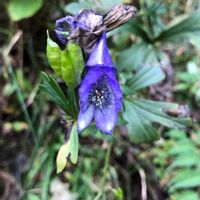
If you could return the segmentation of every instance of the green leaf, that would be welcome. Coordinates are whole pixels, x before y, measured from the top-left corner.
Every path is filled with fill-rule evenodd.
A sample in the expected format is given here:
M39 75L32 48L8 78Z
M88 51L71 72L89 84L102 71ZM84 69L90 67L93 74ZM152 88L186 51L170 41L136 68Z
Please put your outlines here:
M181 139L186 140L184 139L188 137L187 136L185 132L173 129L171 130L170 131L166 133L166 135L174 140L175 140L175 141L180 139L181 141Z
M124 26L126 30L126 32L128 32L132 34L133 33L137 36L141 38L142 38L142 40L148 43L151 43L152 39L149 33L149 32L146 27L142 24L141 23L139 20L140 17L138 17L136 16L134 20L131 20L126 24Z
M170 180L169 185L170 191L172 192L178 189L183 189L188 188L199 187L200 185L200 171L189 169L184 169L176 173L173 178Z
M62 72L61 67L62 63L61 62L61 58L62 52L58 45L50 38L48 33L47 32L48 37L47 35L47 44L46 48L48 60L51 66L56 73L61 79L62 77Z
M168 62L168 56L164 53L158 49L157 49L152 45L144 42L140 42L120 52L117 58L117 65L119 66L120 70L124 70L130 72L134 71L135 70L139 70L141 67L142 66L148 65L153 66L160 66L160 60Z
M72 163L75 164L76 164L78 157L78 149L79 145L78 136L77 128L77 124L75 123L72 129L71 133L70 137L71 135L70 150L70 158Z
M118 188L115 188L112 190L115 196L115 198L120 200L123 199L124 194L123 196L123 191L120 187L116 187Z
M200 33L200 12L198 11L193 13L188 16L184 15L184 16L179 17L170 23L160 34L155 40L160 41L164 41L171 40L180 39L181 37L186 38L190 37L191 34L195 34L195 35Z
M68 86L76 87L80 83L81 79L81 75L84 67L84 62L81 49L77 44L72 43L68 43L67 47L66 47L65 51L62 52L61 61L62 63L61 68L62 72L62 76L64 80Z
M196 149L192 141L187 139L183 140L182 140L178 142L176 142L176 144L173 148L169 150L169 155L173 156L174 155L184 154L188 152L191 152L192 153L196 151Z
M81 76L84 66L84 62L81 49L78 45L71 42L68 43L65 49L65 50L62 51L56 43L51 40L48 34L47 41L47 54L48 60L51 66L58 76L64 80L66 84L70 87L75 87L79 84L81 80Z
M33 16L42 6L43 4L43 0L33 0L35 1L27 0L10 0L8 6L8 12L13 21L19 21L19 20Z
M71 162L74 164L76 164L78 157L78 136L77 127L77 123L74 123L74 124L71 131L68 141L66 143L62 145L58 153L56 161L57 167L57 173L59 173L63 170L67 163L67 159L70 158Z
M47 75L46 73L42 72L41 77L42 81L42 85L41 83L40 88L44 91L50 96L51 100L55 102L61 109L67 113L70 111L70 107L66 96L64 94L59 86L55 80L51 75Z
M130 79L127 84L129 85L131 90L134 91L136 91L140 89L151 85L159 82L165 78L165 74L164 73L159 66L143 66L137 71L133 78Z
M180 200L199 200L199 197L198 192L192 191L193 190L189 190L185 191L181 191L180 193L180 191L171 195L172 198L169 199Z
M164 126L171 127L183 128L191 123L190 119L184 118L179 118L171 117L165 113L165 110L174 110L178 109L178 105L176 104L160 102L153 101L141 99L135 99L137 98L130 100L124 100L124 103L125 111L123 115L124 119L128 122L127 126L131 140L136 143L152 141L157 139L160 137L159 136L156 130L152 125L153 122L164 125Z
M40 200L40 197L38 195L30 193L28 193L28 195L27 200Z
M155 63L157 58L155 56L151 61L147 60L149 61L146 60L148 54L152 51L153 51L153 46L143 42L139 43L138 43L126 49L121 52L120 53L117 59L117 64L120 68L121 70L132 71L135 69L139 68L141 65L146 63L149 64Z
M169 167L170 170L178 167L191 167L196 165L199 163L197 162L199 159L199 155L195 154L195 152L189 152L191 153L185 152L186 153L182 154L175 158L175 159L171 165Z

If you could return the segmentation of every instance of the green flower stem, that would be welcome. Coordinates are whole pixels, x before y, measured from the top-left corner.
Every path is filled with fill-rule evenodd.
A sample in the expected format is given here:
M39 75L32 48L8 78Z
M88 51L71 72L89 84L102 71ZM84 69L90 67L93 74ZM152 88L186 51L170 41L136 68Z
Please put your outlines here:
M109 143L109 145L107 149L105 160L103 171L103 176L101 180L100 186L100 190L94 199L95 200L99 200L101 197L104 191L104 190L106 179L107 174L109 166L109 161L111 152L112 144L113 143Z
M35 132L31 118L27 110L23 95L17 79L14 72L11 64L8 64L8 71L12 79L13 83L15 87L16 94L22 110L25 118L29 126L29 128L32 133L35 144L37 144L38 140L36 136L36 132Z

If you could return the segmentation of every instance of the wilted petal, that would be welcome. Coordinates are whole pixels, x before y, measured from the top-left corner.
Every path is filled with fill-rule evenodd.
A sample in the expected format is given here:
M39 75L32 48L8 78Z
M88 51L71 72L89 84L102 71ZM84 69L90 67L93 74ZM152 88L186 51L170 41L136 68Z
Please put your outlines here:
M92 105L91 104L85 112L83 112L80 110L78 117L78 132L80 132L87 127L90 123L93 117L94 111L94 106Z
M83 10L76 15L74 17L74 28L76 28L78 27L84 30L91 32L97 30L99 26L103 23L103 16L95 12L94 10L90 9L88 9Z
M60 42L65 45L68 43L68 39L66 35L62 32L55 30L57 36Z
M112 134L112 131L116 123L117 119L117 115L115 109L115 107L113 106L111 107L103 108L103 110L99 108L97 109L95 109L94 117L96 124L97 128L101 130L103 132L108 134Z
M71 26L73 19L71 16L67 16L65 17L64 17L56 21L56 29L55 31L58 38L61 42L62 44L66 45L68 41L68 38L67 38L69 30L71 29Z
M114 65L112 61L111 57L109 53L106 41L106 33L104 32L98 41L88 60L86 65L93 67L91 66L102 65L108 67L114 67Z
M56 20L56 30L61 31L69 31L69 25L70 27L73 20L73 17L69 16L65 16L67 17L64 17L60 19Z

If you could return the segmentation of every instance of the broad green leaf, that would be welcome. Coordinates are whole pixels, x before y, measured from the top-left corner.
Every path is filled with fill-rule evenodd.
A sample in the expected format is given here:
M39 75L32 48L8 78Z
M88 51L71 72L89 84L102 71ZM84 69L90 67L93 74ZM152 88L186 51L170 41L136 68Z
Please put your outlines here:
M150 122L145 120L145 118L140 117L140 113L139 113L136 111L131 103L127 101L124 101L125 109L124 115L124 119L128 122L127 126L131 140L135 143L146 142L157 140L159 137L156 130L150 123Z
M181 37L186 38L186 37L188 38L192 33L192 35L195 34L195 35L200 33L200 12L198 11L197 11L187 16L183 16L179 17L173 21L167 26L166 27L155 40L158 41L165 41L169 40L180 39Z
M57 173L59 173L63 170L67 163L67 159L70 158L70 159L73 164L76 164L78 157L78 138L77 125L75 122L74 124L71 131L68 141L66 143L62 145L58 153L56 161L57 167Z
M183 191L179 192L181 191L175 193L171 195L171 199L178 200L199 200L200 196L199 198L198 192L190 190L185 190L187 191Z
M81 49L78 45L73 43L69 43L66 48L62 53L61 59L62 65L61 64L62 77L68 86L76 87L80 83L81 79L81 75L84 67L84 62Z
M176 140L181 139L179 140L184 139L187 137L185 132L178 130L173 129L171 130L170 131L166 133L166 135L176 141Z
M143 66L147 65L152 66L159 66L160 64L160 60L168 62L168 56L164 53L158 49L156 49L153 45L143 42L139 42L141 43L137 43L130 47L120 52L117 58L117 66L121 69L119 70L124 70L130 72L137 70L138 70Z
M197 162L199 159L199 155L195 154L195 152L189 152L191 153L186 152L182 154L175 158L175 159L172 164L171 164L169 168L170 170L178 167L190 167L195 166L199 163Z
M143 43L138 43L133 46L129 47L129 48L122 51L120 53L117 59L117 64L121 70L132 71L135 69L139 68L142 65L146 63L149 64L156 63L157 59L156 57L150 61L146 61L147 56L152 50L153 52L153 48L152 46L142 42Z
M152 125L153 122L164 125L165 126L174 128L175 127L179 128L183 128L191 123L190 119L184 118L179 118L171 117L165 113L165 110L174 110L178 109L178 105L176 104L160 102L133 98L135 99L129 100L124 100L124 105L125 111L123 115L125 120L128 122L127 126L129 133L130 137L134 143L144 142L151 141L155 140L159 138L159 136L156 130Z
M55 102L61 109L67 113L69 112L70 108L67 98L64 94L59 86L55 80L51 75L47 75L46 73L42 72L41 76L42 82L41 86L40 84L41 89L42 89L50 96L51 100Z
M182 170L176 174L174 176L169 183L169 187L171 192L175 191L174 190L187 188L200 187L200 171L194 170L190 169L192 170Z
M61 68L62 64L61 60L62 52L58 45L50 38L48 33L47 32L48 37L47 38L47 44L46 48L48 60L51 66L56 73L61 79L62 77L62 73Z
M190 176L193 171L194 170L192 170L189 168L184 168L186 169L181 169L178 171L176 173L173 177L168 183L168 185L169 187L177 182L181 182L182 180L183 179L189 177L190 177Z
M48 34L47 41L47 54L48 60L51 66L58 76L65 81L66 85L70 87L75 87L79 84L81 80L81 76L84 66L84 62L81 49L78 45L71 42L68 43L65 49L65 50L62 51L57 44L50 39L49 35Z
M173 148L169 150L169 155L173 156L174 155L184 154L188 152L192 152L192 153L196 151L196 149L192 141L185 139L187 140L182 140L178 142L176 142L176 144Z
M13 21L19 21L19 20L33 16L42 6L43 4L43 0L33 0L35 1L27 0L10 0L8 6L8 12Z
M165 78L165 74L164 73L159 66L143 66L137 71L133 77L133 78L130 79L127 84L129 85L131 90L134 91L138 90L142 88L146 87L159 82Z

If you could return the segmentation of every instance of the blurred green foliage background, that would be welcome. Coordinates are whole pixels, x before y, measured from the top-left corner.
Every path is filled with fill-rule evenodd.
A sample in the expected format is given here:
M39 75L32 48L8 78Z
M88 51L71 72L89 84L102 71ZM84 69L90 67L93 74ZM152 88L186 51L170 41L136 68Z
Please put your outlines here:
M149 0L135 0L131 1L113 0L109 1L101 0L81 0L77 1L53 0L10 0L0 2L0 132L0 200L7 200L21 199L26 200L63 200L79 199L88 200L92 199L163 200L200 200L200 66L200 0L167 0L163 1ZM92 8L104 13L111 7L120 3L132 3L138 10L137 16L125 25L113 31L108 34L108 45L114 61L119 71L119 79L123 87L124 93L128 93L126 85L130 87L132 91L137 91L136 96L146 99L180 103L181 107L175 112L168 110L170 116L190 116L193 120L193 125L184 130L178 130L172 126L170 120L166 121L158 111L156 116L144 114L132 117L131 109L125 112L129 132L133 131L134 120L138 119L142 121L149 117L148 124L150 128L142 132L137 132L143 140L145 133L154 134L154 128L160 134L160 140L135 144L136 136L129 137L124 126L118 128L112 138L98 133L89 134L85 133L79 136L79 155L77 165L68 162L63 174L56 174L56 155L64 140L65 126L60 119L61 112L39 88L42 71L52 74L46 55L47 29L53 30L57 19L69 14L73 15L83 8ZM152 76L144 77L145 71L140 72L143 80L139 85L134 77L135 70L145 64L162 67L166 77L162 82L155 84L159 78L160 72L153 67ZM135 105L143 105L145 110L145 102L135 102ZM60 86L65 91L64 83L58 80ZM163 124L172 128L166 128L156 123ZM155 109L160 105L156 104L151 109ZM143 88L152 84L151 87Z

